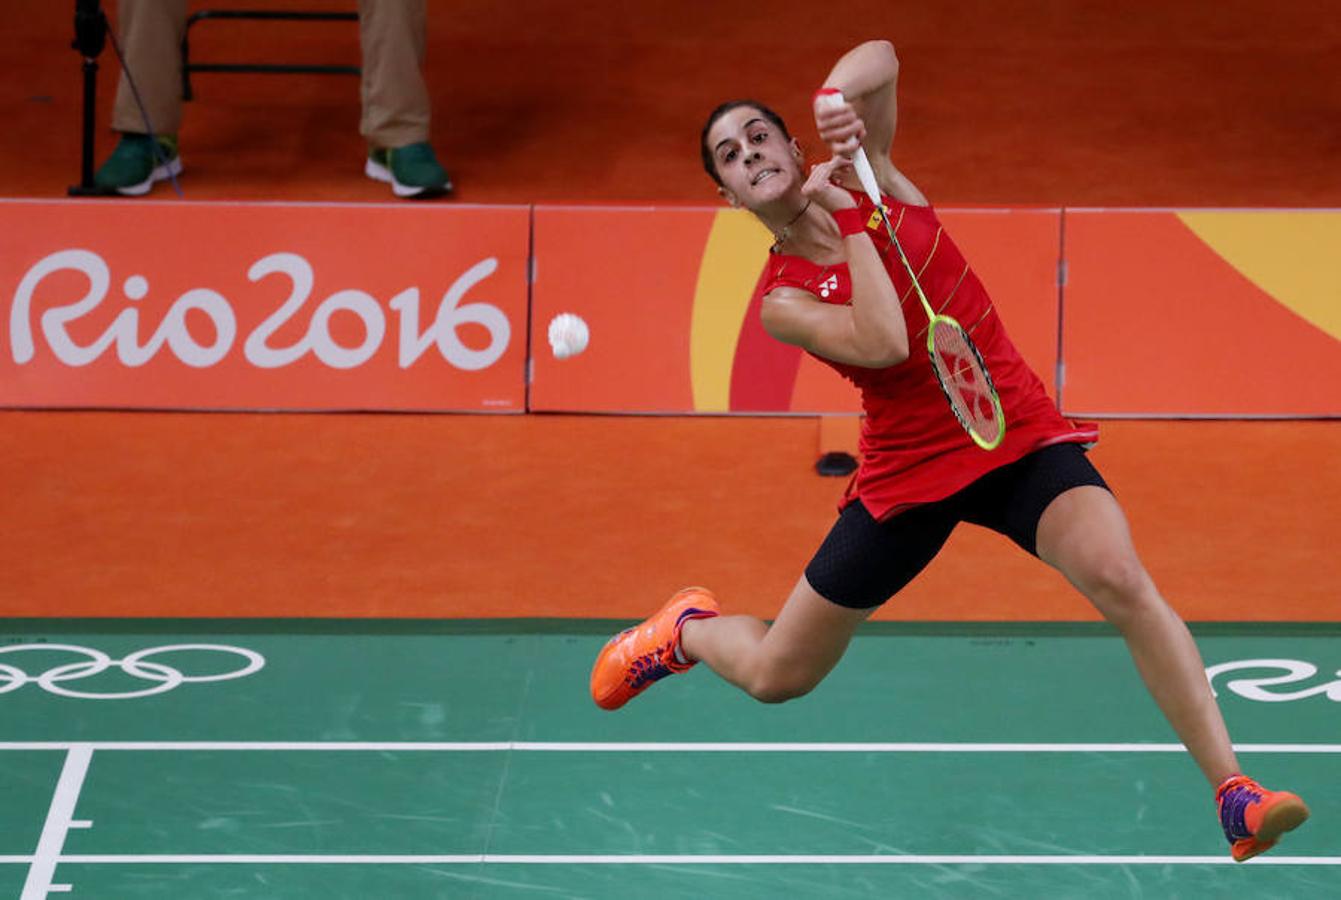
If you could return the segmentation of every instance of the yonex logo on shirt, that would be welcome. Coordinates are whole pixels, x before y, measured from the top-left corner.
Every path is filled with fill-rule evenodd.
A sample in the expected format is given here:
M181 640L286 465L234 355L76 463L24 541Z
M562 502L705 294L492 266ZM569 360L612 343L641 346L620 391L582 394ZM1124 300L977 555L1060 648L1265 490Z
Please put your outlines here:
M826 298L833 292L837 290L838 286L838 281L836 273L831 275L818 285L818 290L819 294L822 298Z

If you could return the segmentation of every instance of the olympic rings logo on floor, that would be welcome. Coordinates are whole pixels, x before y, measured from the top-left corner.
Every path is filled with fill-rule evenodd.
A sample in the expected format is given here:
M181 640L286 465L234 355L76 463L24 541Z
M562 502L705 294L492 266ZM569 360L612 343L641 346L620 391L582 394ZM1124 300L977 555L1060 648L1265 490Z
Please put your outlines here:
M51 667L35 676L14 665L0 660L0 695L17 690L27 684L36 684L50 694L79 699L134 699L168 692L185 683L203 683L239 679L259 671L265 664L265 658L255 650L220 644L177 644L137 650L118 660L99 650L75 645L40 643L0 646L0 658L12 659L15 654L37 651L75 653L87 658ZM148 658L189 651L220 653L239 657L245 662L234 670L216 674L190 675L173 666ZM153 683L143 689L117 692L86 692L65 687L66 683L95 677L115 667L127 675Z

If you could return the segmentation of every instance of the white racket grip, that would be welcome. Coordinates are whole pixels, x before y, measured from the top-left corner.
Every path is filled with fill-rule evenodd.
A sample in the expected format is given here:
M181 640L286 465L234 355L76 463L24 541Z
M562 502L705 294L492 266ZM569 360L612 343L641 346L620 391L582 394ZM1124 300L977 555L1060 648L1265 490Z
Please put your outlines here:
M858 147L853 159L854 167L864 190L878 211L883 208L879 187L868 157L863 147Z
M856 173L864 191L878 210L883 207L878 183L868 157L863 147L859 145L852 159ZM816 102L823 107L834 108L840 107L847 102L841 93L834 89L823 89L816 96Z

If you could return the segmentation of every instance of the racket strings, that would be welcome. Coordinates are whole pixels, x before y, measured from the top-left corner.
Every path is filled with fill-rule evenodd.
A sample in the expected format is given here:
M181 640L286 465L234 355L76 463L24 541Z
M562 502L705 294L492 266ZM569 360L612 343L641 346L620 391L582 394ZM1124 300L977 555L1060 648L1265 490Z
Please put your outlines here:
M933 330L931 358L935 372L948 399L963 424L989 443L995 441L1001 431L994 388L979 355L959 329L943 326Z

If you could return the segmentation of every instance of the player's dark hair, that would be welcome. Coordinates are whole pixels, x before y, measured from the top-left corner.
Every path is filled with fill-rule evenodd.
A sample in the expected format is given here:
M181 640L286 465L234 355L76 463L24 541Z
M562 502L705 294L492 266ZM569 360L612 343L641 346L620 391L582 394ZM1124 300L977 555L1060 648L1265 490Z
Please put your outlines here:
M714 153L707 143L709 131L719 118L732 110L742 107L752 107L758 110L763 117L779 129L786 140L790 142L791 136L786 125L780 115L767 106L756 101L743 99L728 101L718 106L710 113L701 133L700 146L703 165L706 172L720 187L723 183L716 169Z

